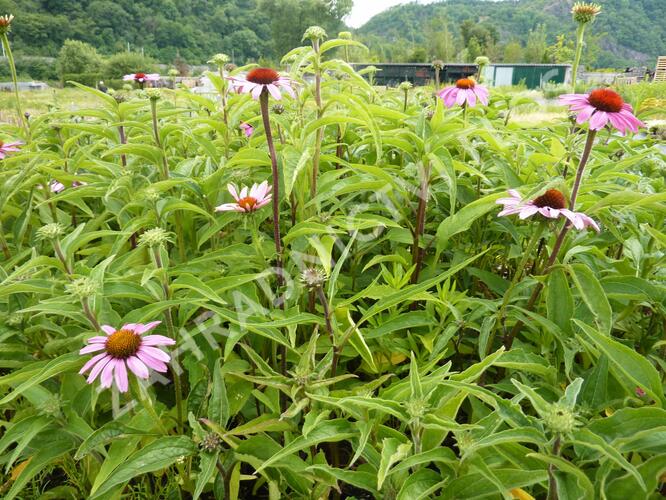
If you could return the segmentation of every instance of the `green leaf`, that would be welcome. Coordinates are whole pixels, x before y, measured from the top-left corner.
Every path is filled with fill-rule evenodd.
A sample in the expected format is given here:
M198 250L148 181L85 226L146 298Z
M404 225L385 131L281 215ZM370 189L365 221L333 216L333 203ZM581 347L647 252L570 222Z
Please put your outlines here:
M96 448L117 440L132 436L150 436L151 434L139 429L132 428L116 420L112 420L96 430L86 438L77 451L74 457L75 460L79 460Z
M574 313L574 302L565 273L562 268L555 268L549 274L547 288L547 318L554 323L559 326L561 330L567 333L572 333L571 323Z
M436 247L438 253L447 248L450 242L451 237L461 232L468 230L474 222L485 215L492 210L497 208L496 200L504 196L504 193L497 193L480 198L466 205L457 212L443 220L438 227L436 235Z
M217 469L216 466L218 458L218 452L214 453L200 453L199 473L196 480L195 486L195 490L193 494L193 500L197 500L200 496L206 486L214 476Z
M429 469L419 469L413 474L409 475L407 479L403 484L397 496L397 500L418 500L432 497L436 490L442 486L447 481L442 479L441 475L434 471Z
M229 405L224 377L221 372L221 365L222 361L219 357L215 363L212 381L212 389L208 407L208 414L210 419L221 426L222 428L226 428L227 422L229 418Z
M381 490L383 484L392 466L404 458L407 457L411 449L412 444L407 442L402 442L395 438L384 438L382 445L381 458L377 475L377 490Z
M662 408L666 403L666 397L663 392L660 375L648 359L629 347L599 332L593 328L578 320L573 320L585 336L600 352L607 356L611 364L611 370L617 374L620 381L624 383L628 393L633 394L638 386L642 389Z
M169 467L182 457L187 457L197 452L197 445L187 436L170 436L159 438L131 455L115 469L108 479L103 483L91 498L98 498L115 487L124 483L137 476Z
M612 325L612 310L602 287L592 271L585 264L573 264L568 266L569 272L583 300L595 317L600 330L610 336Z

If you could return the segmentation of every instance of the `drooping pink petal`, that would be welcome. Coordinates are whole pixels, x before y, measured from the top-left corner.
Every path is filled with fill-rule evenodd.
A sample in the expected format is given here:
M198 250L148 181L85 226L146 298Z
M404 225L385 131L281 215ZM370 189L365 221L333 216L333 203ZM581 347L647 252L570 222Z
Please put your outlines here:
M167 372L167 365L161 361L152 357L148 354L140 349L136 355L146 366L159 372Z
M581 124L588 120L594 112L595 108L591 105L587 105L577 114L576 119L577 124Z
M239 198L236 186L232 184L228 184L227 187L227 188L229 192L236 201L237 201L241 198Z
M115 362L115 367L114 371L115 375L115 381L118 388L121 393L127 392L128 388L128 379L125 361L121 359L117 359Z
M167 353L157 348L145 345L141 345L139 350L149 355L154 358L166 363L170 361L170 357Z
M467 103L470 107L474 107L476 104L477 98L475 93L473 89L468 89L464 92L466 93L466 97Z
M87 380L87 383L92 383L113 358L107 355L98 361L92 369Z
M142 345L148 346L169 345L175 345L176 341L168 337L161 335L150 335L142 338Z
M256 100L258 100L264 88L264 85L261 85L257 84L251 91L251 93L252 97Z
M136 356L131 356L126 359L127 367L138 377L144 379L149 379L149 370L147 366Z
M86 340L86 342L90 344L97 343L104 343L109 339L105 336L94 336L96 337L92 337Z
M597 110L590 119L589 123L590 129L595 130L599 130L603 128L607 124L608 120L608 115L606 112Z
M87 361L79 372L79 374L83 374L89 370L94 365L107 355L106 352L104 352L94 356L89 360Z
M538 211L538 207L530 205L527 205L522 207L519 213L519 217L522 221L523 220L537 213Z
M109 361L104 367L101 374L100 379L100 383L102 387L106 388L110 388L113 382L113 371L115 367L115 359L109 357Z
M98 351L105 349L105 344L103 343L94 343L92 344L87 346L81 349L80 348L79 354L83 355Z

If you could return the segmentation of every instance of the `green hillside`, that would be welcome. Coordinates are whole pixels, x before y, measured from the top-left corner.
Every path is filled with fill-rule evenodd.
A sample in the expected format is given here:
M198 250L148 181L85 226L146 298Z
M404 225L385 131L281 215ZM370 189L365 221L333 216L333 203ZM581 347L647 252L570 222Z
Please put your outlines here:
M470 29L479 31L477 38L488 38L492 59L502 59L509 44L509 58L519 42L524 52L540 42L539 38L545 35L546 44L555 44L557 35L566 35L569 42L573 41L575 27L570 14L572 0L450 0L424 5L414 3L394 7L374 17L359 30L362 37L383 57L401 58L400 50L407 51L425 47L427 53L420 56L445 58L440 54L427 52L441 52L446 37L458 56L469 40L462 40L460 25L467 20ZM654 65L657 56L666 54L666 33L663 16L666 6L663 0L596 0L602 7L602 12L588 31L592 58L596 67L620 67L641 64ZM477 39L483 50L486 41Z

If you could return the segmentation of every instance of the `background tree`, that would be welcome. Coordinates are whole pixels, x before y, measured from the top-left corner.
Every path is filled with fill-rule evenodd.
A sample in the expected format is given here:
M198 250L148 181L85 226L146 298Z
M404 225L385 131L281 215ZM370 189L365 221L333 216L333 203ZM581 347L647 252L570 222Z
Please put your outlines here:
M546 42L546 37L547 37L544 25L538 25L534 30L530 30L527 39L524 56L524 62L531 63L543 63L546 52L547 43Z
M505 45L503 52L503 56L502 61L506 63L518 63L524 61L524 51L522 46L519 41L513 40Z
M66 40L58 55L57 62L58 73L62 77L68 74L95 73L101 69L102 63L102 59L94 47L84 42L73 40Z

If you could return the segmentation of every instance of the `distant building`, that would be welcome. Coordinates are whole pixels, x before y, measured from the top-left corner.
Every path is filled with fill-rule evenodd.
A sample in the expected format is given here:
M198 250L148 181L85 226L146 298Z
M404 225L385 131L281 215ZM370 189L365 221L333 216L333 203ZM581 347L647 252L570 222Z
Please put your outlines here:
M37 82L33 81L31 82L18 82L18 86L19 90L23 91L36 90L45 90L49 88L47 84L43 82ZM0 82L0 91L13 91L13 82Z
M378 69L374 74L374 84L382 86L396 86L402 82L408 81L417 86L427 85L435 80L435 70L430 63L353 63L352 66L356 71L360 71L368 67L373 66ZM468 64L446 63L440 73L440 82L449 82L476 74L478 67L473 64ZM370 78L366 73L365 78Z
M571 65L565 64L515 64L490 64L484 70L483 79L483 83L489 86L507 86L516 85L523 83L530 89L540 88L549 83L562 84L569 83L571 79Z

